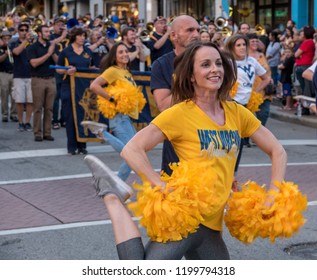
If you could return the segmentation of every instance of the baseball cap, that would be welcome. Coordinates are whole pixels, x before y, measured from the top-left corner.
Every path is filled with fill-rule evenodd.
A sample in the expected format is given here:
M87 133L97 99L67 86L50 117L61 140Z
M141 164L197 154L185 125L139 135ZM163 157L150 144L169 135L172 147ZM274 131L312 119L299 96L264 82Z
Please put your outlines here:
M162 16L157 16L153 21L153 23L156 23L158 21L163 21L161 20L166 21L167 21L166 18L165 18Z
M12 37L12 34L7 30L5 30L1 32L0 36L1 38L7 36L8 36Z
M64 24L65 20L65 19L61 17L57 17L55 18L54 19L54 24L59 22L63 22Z

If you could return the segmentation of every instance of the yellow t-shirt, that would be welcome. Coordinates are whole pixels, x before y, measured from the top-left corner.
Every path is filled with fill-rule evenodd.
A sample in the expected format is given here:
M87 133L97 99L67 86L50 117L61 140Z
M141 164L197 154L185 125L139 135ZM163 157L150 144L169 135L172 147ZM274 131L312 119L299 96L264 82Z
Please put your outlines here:
M204 225L215 230L222 230L223 211L231 190L235 165L242 137L250 137L261 125L260 121L248 110L242 106L232 101L221 102L225 116L225 123L222 127L212 120L192 101L188 101L179 103L164 111L152 121L166 136L173 146L180 160L212 161L218 176L218 180L216 185L216 189L221 191L222 195L220 199L223 206L218 212L211 216L205 218Z
M120 68L116 66L112 66L108 68L107 68L101 75L102 78L107 81L108 84L113 84L115 81L120 80L125 80L136 86L136 84L131 73L127 70Z

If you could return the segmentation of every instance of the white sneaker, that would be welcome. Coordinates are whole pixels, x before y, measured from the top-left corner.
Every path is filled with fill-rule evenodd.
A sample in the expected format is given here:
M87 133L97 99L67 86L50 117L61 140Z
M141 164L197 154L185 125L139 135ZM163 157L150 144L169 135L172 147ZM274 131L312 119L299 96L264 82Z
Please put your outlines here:
M98 138L103 139L103 133L102 133L106 128L107 130L107 125L105 124L92 121L82 121L81 124L83 126L87 126L90 131L98 137Z
M84 161L87 165L91 171L93 176L94 181L94 185L98 196L102 197L110 193L117 195L122 202L124 202L133 195L133 189L116 175L115 173L98 158L92 155L88 155L84 157Z

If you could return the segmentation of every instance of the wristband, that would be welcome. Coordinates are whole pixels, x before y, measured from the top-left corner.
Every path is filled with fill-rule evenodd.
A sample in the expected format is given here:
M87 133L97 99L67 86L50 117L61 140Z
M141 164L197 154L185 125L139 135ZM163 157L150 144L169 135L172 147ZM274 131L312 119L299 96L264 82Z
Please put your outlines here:
M115 101L114 97L112 95L109 99L110 102L114 103Z

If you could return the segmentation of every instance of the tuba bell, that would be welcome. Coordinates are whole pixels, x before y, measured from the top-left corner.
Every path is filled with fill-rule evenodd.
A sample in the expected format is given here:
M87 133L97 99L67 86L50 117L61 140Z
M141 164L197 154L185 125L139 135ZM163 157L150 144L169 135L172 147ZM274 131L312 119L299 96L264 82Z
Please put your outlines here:
M29 16L36 17L40 12L40 5L38 1L36 0L28 0L25 4L25 11Z
M220 32L222 33L222 36L226 38L231 36L233 32L232 32L231 28L230 28L226 26L225 27L224 26Z
M265 26L261 25L262 24L257 24L255 27L255 32L258 36L262 36L266 34Z
M152 33L154 30L154 23L152 22L148 22L146 25L146 30L150 33Z
M221 30L228 25L228 21L223 17L219 16L221 17L216 18L215 23L215 24L217 27L217 28Z

